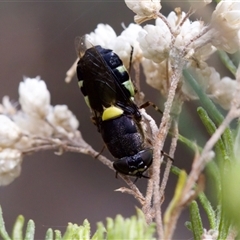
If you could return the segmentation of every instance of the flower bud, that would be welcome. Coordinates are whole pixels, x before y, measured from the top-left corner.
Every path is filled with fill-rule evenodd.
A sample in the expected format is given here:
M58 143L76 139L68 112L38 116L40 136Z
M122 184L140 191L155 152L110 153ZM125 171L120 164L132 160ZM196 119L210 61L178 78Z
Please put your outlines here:
M140 46L143 52L143 56L146 58L150 59L157 63L161 62L167 58L169 53L171 41L171 35L169 29L165 26L167 25L163 25L163 27L151 25L146 25L143 30L139 33L139 37L138 40L140 44Z
M34 116L28 115L23 112L19 111L14 117L14 121L22 131L28 135L34 135L42 137L50 137L52 134L53 133L53 129L45 119L42 119Z
M133 12L137 14L134 18L135 22L139 24L151 19L156 19L161 8L160 0L134 0L136 1L130 0L125 0L125 2L128 8L132 10Z
M232 100L236 89L237 87L237 81L232 79L228 77L225 77L220 80L222 81L217 82L212 86L212 90L213 100L217 103L223 108L227 110L230 109Z
M20 151L15 149L7 148L0 151L0 185L7 185L9 184L16 178L20 175L21 170L22 156Z
M25 78L24 81L20 83L19 88L19 101L21 105L23 112L31 116L41 118L45 118L48 112L50 103L50 94L48 90L44 81L39 78L41 77L37 77L32 79L30 78Z
M106 24L98 24L96 29L92 32L91 33L86 35L87 39L88 40L90 41L90 45L88 46L89 43L86 43L87 47L89 47L89 48L96 45L101 45L101 46L106 48L109 44L110 41L114 40L117 36L114 30L110 25Z
M9 118L6 116L1 114L0 117L0 147L8 147L12 146L15 142L19 140L21 136L21 131L19 127Z
M51 112L48 116L47 118L50 123L55 127L60 127L66 130L67 131L74 131L78 129L79 123L77 119L73 114L68 108L66 105L57 105L53 107Z
M214 31L213 32L212 44L219 49L221 49L229 53L233 53L239 50L240 44L240 38L239 34L240 24L240 2L238 1L234 1L228 0L230 1L223 1L219 2L215 10L212 15L211 23Z
M142 57L142 51L137 40L139 32L142 30L142 27L139 25L131 23L128 27L123 30L120 36L118 36L115 40L110 43L112 49L120 58L122 60L125 67L128 68L130 65L129 61L132 50L133 50L132 61L134 63L137 59L139 62Z

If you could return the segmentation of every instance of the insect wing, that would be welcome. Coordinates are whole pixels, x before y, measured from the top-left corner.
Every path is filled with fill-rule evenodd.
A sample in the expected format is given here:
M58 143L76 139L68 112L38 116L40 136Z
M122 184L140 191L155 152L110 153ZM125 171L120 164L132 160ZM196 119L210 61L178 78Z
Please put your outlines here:
M103 105L105 108L113 105L117 105L121 108L128 114L133 115L137 118L139 118L140 114L136 105L131 99L134 95L134 88L130 79L129 75L122 62L120 58L112 50L103 48L99 45L95 47L89 43L86 34L85 36L76 38L75 43L76 49L80 58L77 69L77 73L79 81L79 85L87 103L89 107L101 113L103 112ZM132 86L132 89L127 88L126 85Z
M87 48L86 45L86 37L76 39L75 45L80 57L77 68L77 73L79 81L79 86L81 89L84 96L88 98L89 104L91 108L99 112L103 112L103 106L108 107L115 104L117 97L115 79L113 75L111 70L104 59L102 55L105 55L111 52L111 50L105 49L100 46L98 46Z

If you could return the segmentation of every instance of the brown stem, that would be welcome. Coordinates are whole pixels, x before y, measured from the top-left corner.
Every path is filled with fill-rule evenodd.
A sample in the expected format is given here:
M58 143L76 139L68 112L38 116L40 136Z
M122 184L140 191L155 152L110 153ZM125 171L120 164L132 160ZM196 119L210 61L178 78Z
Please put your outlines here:
M173 160L174 158L174 154L176 150L178 138L178 133L179 135L178 128L178 124L177 120L174 120L173 123L173 134L170 149L169 155ZM160 192L160 197L163 198L165 189L166 187L169 175L172 164L172 160L168 158L165 170L163 175L163 179L161 183Z
M159 130L157 134L157 137L153 140L155 141L154 146L153 172L154 192L154 196L153 200L154 208L156 216L155 216L157 227L158 238L163 240L163 229L161 211L161 205L160 186L159 188L160 180L160 167L162 162L161 153L170 127L171 119L170 114L178 83L181 76L182 67L179 63L179 65L175 67L172 67L172 75L170 80L171 84L169 91L167 100L165 104L165 107L162 119Z
M160 13L158 13L158 17L165 23L169 30L172 36L174 36L174 33L166 17Z
M152 221L154 216L153 213L154 212L151 206L152 205L153 191L153 175L152 166L149 170L149 174L150 178L148 181L148 183L146 193L145 202L142 208L142 210L145 216L146 221L149 225ZM142 116L148 123L152 133L152 139L155 139L156 135L158 131L158 128L153 118L149 115L148 115L144 109L139 110L141 111Z

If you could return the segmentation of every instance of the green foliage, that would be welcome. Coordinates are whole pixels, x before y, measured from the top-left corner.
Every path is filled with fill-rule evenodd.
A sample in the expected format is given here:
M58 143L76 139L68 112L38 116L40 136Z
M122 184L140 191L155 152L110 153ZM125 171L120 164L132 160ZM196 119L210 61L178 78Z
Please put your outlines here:
M214 210L210 202L207 198L205 194L202 192L201 192L198 197L199 200L201 204L207 215L209 222L210 227L211 229L215 229L217 225L216 220L216 215Z
M224 218L226 218L225 222L225 226L227 224L233 223L234 227L235 225L237 229L240 229L240 213L239 209L240 197L240 191L239 187L240 179L240 165L239 158L238 160L230 165L226 170L225 174L223 175L222 184L223 189L222 202L223 207L222 208L223 213L222 214ZM240 157L239 155L238 158Z
M198 206L196 201L192 201L192 203L190 205L190 213L191 225L194 236L194 240L201 240L201 237L203 233L203 227L201 218Z
M69 223L65 232L62 237L60 230L55 230L53 231L50 227L47 231L45 236L45 240L90 240L117 239L115 240L123 239L127 239L131 240L136 239L145 239L152 240L156 239L153 236L155 232L155 224L147 225L145 218L141 210L137 209L137 216L133 216L129 218L124 219L121 215L117 215L115 219L107 218L107 222L106 227L101 222L97 224L97 229L95 233L91 239L90 229L91 231L89 220L84 220L82 225L80 225ZM26 232L23 238L24 217L20 215L16 220L13 228L12 237L9 236L6 230L1 207L0 208L0 237L4 240L34 240L35 225L33 220L29 220L27 226Z
M178 207L178 204L182 194L182 189L183 191L187 178L187 173L183 170L181 170L178 175L179 176L178 179L177 185L175 189L174 195L169 205L166 210L164 217L164 223L167 224L169 223L170 218L171 214L176 210L174 209Z
M240 146L239 129L234 140L233 134L234 130L228 127L217 142L214 148L216 155L215 159L207 164L206 168L206 172L213 183L214 187L211 189L211 193L217 198L217 206L215 206L215 211L205 194L200 193L198 198L208 217L210 229L218 231L218 239L226 239L233 229L237 231L240 229L240 215L238 209L239 209L240 195L239 187L240 177L240 167L238 150ZM200 118L203 124L210 136L214 134L216 130L223 121L223 117L217 108L204 92L202 91L194 77L194 73L190 73L184 69L183 74L188 83L190 84L200 99L201 106L197 110ZM197 202L193 201L190 206L190 221L185 224L188 229L192 231L195 239L200 239L204 231L199 210L198 207ZM222 60L230 71L234 74L236 69L226 54L221 53ZM183 142L187 142L183 138Z
M237 69L233 62L229 56L225 51L219 50L217 51L219 56L221 60L229 71L235 76L236 74Z
M209 116L209 118L217 127L223 122L224 118L223 116L212 101L211 100L201 88L198 84L194 77L194 73L190 73L186 70L183 70L183 75L188 83L189 83L198 96L202 106ZM225 150L231 158L233 155L233 140L231 128L227 127L222 137L225 146Z

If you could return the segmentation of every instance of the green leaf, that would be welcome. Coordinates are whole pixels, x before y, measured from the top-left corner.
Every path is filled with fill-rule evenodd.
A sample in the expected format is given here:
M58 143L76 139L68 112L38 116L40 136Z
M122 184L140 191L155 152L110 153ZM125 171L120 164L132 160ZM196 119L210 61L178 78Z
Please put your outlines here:
M193 232L192 223L190 221L186 221L185 224L184 224L186 228L192 232Z
M220 198L221 194L222 187L221 178L220 170L215 161L211 161L207 163L205 169L207 176L210 178L214 185L213 189L215 189L212 191L215 191L214 194L218 199Z
M228 235L228 231L229 233L231 223L229 218L226 218L226 214L224 210L222 208L221 214L219 226L218 230L219 232L218 236L218 240L226 239Z
M62 240L61 232L58 230L54 230L55 234L55 240Z
M216 215L214 210L211 204L204 193L202 192L201 192L198 197L198 198L206 213L209 221L210 227L210 229L216 229L217 225L216 227Z
M183 170L181 170L179 176L176 188L175 187L174 195L165 212L164 217L164 223L165 225L169 224L169 222L171 218L171 216L175 209L178 205L179 200L181 197L183 188L184 188L187 178L187 173Z
M178 140L184 144L188 147L195 152L197 147L198 151L199 150L200 153L202 149L202 148L196 144L196 143L191 140L190 140L183 136L179 134L178 136Z
M4 240L11 240L11 239L8 234L5 228L5 224L3 219L3 215L1 205L0 207L0 235L3 239Z
M143 232L141 232L142 235L139 235L139 238L141 238L141 236L144 236L146 240L147 239L156 239L154 238L153 237L153 236L156 230L156 225L155 223L147 224L145 218L145 217L142 211L138 208L136 208L137 212L137 217L138 221L137 219L138 229L139 231L137 232L140 232L140 228Z
M200 106L197 110L198 113L200 118L209 134L210 134L210 136L214 134L217 128L213 121L210 118L207 112L201 107ZM226 149L223 141L220 137L215 146L217 154L219 158L219 162L221 160L229 160L229 158L227 154L227 150Z
M106 225L107 233L107 239L114 239L114 236L117 236L115 237L120 236L116 234L118 233L115 233L114 224L114 220L112 218L108 218L106 219L107 223L107 227Z
M126 239L130 240L135 239L149 239L147 240L156 239L153 236L155 232L155 224L153 224L147 225L143 214L138 208L137 212L137 216L133 216L129 218L124 219L121 215L117 215L114 221L112 218L107 218L107 225L106 229L107 235L107 239ZM101 224L100 227L102 228Z
M83 239L90 239L90 232L91 230L89 221L86 219L85 219L83 223L83 228L84 226L83 230L83 234L82 235Z
M33 220L29 220L27 225L26 234L24 240L34 240L35 228L35 224Z
M238 123L235 136L234 143L234 153L235 159L236 161L240 161L240 146L239 148L240 144L240 121L238 121Z
M49 228L46 233L45 240L53 240L53 230L50 228Z
M218 127L222 122L224 118L220 112L218 110L213 102L209 98L198 84L192 74L190 74L188 70L184 69L183 71L183 75L186 80L197 94L201 103L203 107L209 115L212 120L217 126ZM223 134L222 137L225 147L227 154L231 159L233 155L233 142L232 133L230 129L231 128L226 128L226 129Z
M201 218L198 206L196 201L192 201L192 203L190 205L190 217L192 225L193 234L194 236L194 240L199 240L203 239L201 237L203 233L204 232Z
M76 224L69 223L65 232L62 239L60 230L53 231L51 228L47 230L45 240L84 240L91 240L117 239L129 239L127 240L136 239L142 239L155 240L154 236L155 232L155 224L153 223L148 225L145 220L145 216L140 209L137 209L137 216L133 216L129 218L124 219L121 215L117 215L115 219L107 218L107 231L102 223L97 223L97 230L91 239L90 232L90 224L88 220L84 220L83 225L79 226ZM16 221L13 232L13 240L22 240L22 230L24 223L24 216L19 216ZM33 220L29 220L27 225L26 234L24 240L33 240L35 232L35 225ZM2 216L1 207L0 210L0 223L1 235L3 240L11 240L6 231L4 223ZM54 231L55 233L55 239L54 236Z
M97 223L97 230L94 235L93 234L92 240L101 240L106 239L104 236L106 232L106 230L102 222L98 222L100 223Z
M13 227L12 235L12 239L22 240L23 238L23 229L25 220L23 216L21 215L20 214L17 218Z
M63 240L71 239L73 234L73 224L72 223L68 223L68 225L65 234L64 232Z
M220 220L219 229L218 227L219 234L218 239L225 239L229 235L228 234L232 224L237 230L240 229L240 216L239 212L240 194L239 188L240 176L239 171L240 173L240 162L231 162L231 164L223 169L222 182L222 194L220 214Z
M227 53L225 51L219 50L217 51L219 56L221 60L229 71L235 76L236 76L237 67L234 64Z

